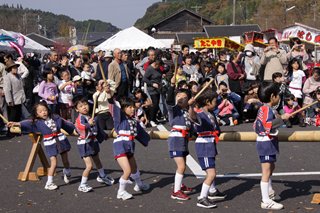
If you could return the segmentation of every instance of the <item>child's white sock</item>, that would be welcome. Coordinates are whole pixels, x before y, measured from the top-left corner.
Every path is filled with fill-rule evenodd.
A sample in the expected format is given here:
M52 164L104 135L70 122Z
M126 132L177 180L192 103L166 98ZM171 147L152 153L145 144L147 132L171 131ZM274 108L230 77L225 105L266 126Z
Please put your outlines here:
M261 180L260 185L262 197L262 201L265 203L269 203L271 201L269 197L269 182L262 182Z
M215 193L217 190L215 186L215 181L213 181L210 187L209 192L211 193Z
M140 173L138 169L137 172L135 174L131 174L130 177L135 181L138 186L142 186L143 184L141 180Z
M199 198L200 199L207 197L210 186L204 183L203 182L201 192Z
M183 174L180 174L176 172L175 177L174 188L174 192L176 192L180 190L181 190L182 181L183 177Z
M128 180L126 180L121 177L119 180L119 186L118 193L125 191L126 185L128 182Z
M86 185L88 178L89 177L85 177L83 175L81 181L80 185Z
M230 124L230 126L234 126L233 119L232 117L229 118Z
M49 184L53 183L53 176L47 176L47 180L46 185L50 185Z
M106 176L104 169L105 168L101 168L99 169L98 170L99 176L102 178Z

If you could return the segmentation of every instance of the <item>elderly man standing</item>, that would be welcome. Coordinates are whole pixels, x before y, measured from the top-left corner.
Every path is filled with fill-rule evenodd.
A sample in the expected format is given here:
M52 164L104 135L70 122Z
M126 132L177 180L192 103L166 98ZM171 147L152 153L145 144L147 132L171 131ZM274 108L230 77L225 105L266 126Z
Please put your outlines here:
M261 65L265 65L265 69L263 79L265 81L272 81L272 75L277 72L279 72L283 74L284 68L283 66L287 64L287 60L286 53L284 50L280 49L279 50L278 41L275 37L273 37L268 40L268 47L265 48L262 56L260 60Z
M117 100L118 99L122 97L127 96L128 96L129 84L129 75L127 66L121 60L121 50L118 48L116 48L113 53L114 59L109 65L108 68L108 78L116 83L116 90L115 88Z

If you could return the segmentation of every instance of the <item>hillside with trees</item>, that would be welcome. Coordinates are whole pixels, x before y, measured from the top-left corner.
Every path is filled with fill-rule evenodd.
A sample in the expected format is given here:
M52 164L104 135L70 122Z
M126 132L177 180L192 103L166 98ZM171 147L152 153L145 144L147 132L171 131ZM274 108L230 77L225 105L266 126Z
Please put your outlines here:
M262 29L274 28L279 29L297 22L311 26L316 28L320 28L320 23L317 21L320 16L319 12L320 4L315 0L236 0L236 17L235 24L251 24L255 23L259 24ZM203 16L212 20L214 24L221 25L228 25L232 24L233 0L164 0L161 2L155 3L148 8L144 16L136 21L135 26L141 29L143 29L162 20L179 10L185 8L196 11ZM286 11L286 9L295 6L294 8Z
M77 21L65 15L57 15L50 12L44 12L44 11L25 8L20 4L16 5L11 5L5 4L0 6L0 28L12 31L20 32L26 34L34 32L39 33L43 35L46 34L48 38L65 37L69 37L69 27L76 27L78 32L86 32L89 25L89 32L116 32L120 29L110 23L107 23L99 20L95 20Z

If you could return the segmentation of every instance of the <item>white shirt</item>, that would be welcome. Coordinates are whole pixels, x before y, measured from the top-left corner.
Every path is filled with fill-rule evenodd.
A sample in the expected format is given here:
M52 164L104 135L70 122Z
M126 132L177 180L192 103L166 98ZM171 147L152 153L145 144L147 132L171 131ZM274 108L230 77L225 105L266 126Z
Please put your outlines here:
M297 98L302 98L302 90L301 92L302 86L302 82L304 76L305 78L305 73L301 70L296 70L298 71L293 71L292 78L292 79L289 85L289 89L292 94Z

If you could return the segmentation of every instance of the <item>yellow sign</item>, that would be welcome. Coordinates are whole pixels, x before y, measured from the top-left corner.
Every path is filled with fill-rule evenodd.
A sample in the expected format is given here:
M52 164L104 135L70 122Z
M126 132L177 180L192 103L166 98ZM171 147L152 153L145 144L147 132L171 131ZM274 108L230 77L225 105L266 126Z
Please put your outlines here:
M229 39L225 37L221 37L223 38L199 38L194 40L194 48L198 49L211 48L218 48L216 49L222 48L226 48L232 50L238 50L240 51L244 49L244 47L240 44Z

